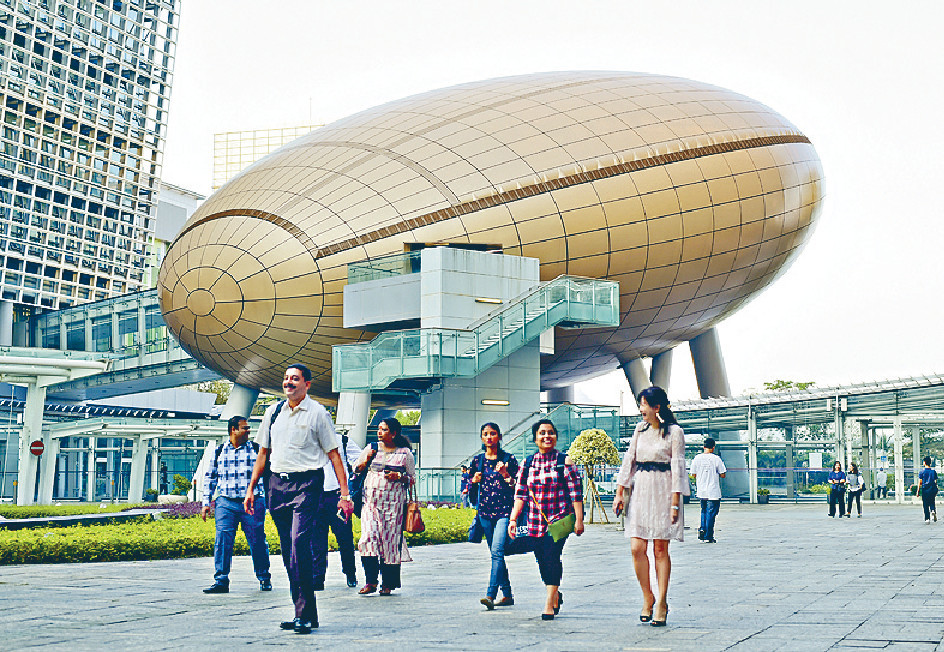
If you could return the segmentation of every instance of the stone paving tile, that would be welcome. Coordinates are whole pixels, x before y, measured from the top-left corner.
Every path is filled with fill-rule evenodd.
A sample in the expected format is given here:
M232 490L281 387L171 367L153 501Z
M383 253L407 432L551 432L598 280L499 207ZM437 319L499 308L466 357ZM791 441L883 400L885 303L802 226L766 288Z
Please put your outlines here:
M703 652L734 650L944 650L944 528L924 526L915 507L869 506L866 519L826 519L823 505L769 505L765 507L725 504L718 519L718 544L701 544L689 530L684 543L671 543L673 567L668 628L654 628L639 623L640 598L625 537L612 526L591 526L583 537L569 541L565 550L564 606L555 622L540 621L543 591L532 556L508 558L517 605L487 613L479 604L488 576L488 557L484 545L460 544L413 549L416 562L403 567L404 588L392 597L362 596L344 586L333 554L327 590L318 596L322 628L307 638L278 630L278 621L292 617L285 574L277 557L272 558L274 592L259 593L247 556L234 559L230 594L207 596L200 591L212 582L213 559L88 564L15 566L0 568L0 649L89 650L113 649L180 650L228 650L247 645L284 649L338 646L346 650L409 645L410 651L491 649L556 650L697 650ZM697 507L688 506L686 521L697 524Z

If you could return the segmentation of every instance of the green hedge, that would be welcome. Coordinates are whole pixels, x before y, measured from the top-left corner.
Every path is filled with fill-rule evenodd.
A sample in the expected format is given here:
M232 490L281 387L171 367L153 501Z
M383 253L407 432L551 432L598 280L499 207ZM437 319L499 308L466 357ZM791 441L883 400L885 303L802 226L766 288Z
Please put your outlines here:
M38 563L96 562L167 559L212 556L215 533L215 524L212 518L205 522L200 518L151 520L145 515L132 523L54 528L37 528L9 531L0 529L0 565ZM419 534L407 534L407 540L410 545L423 545L464 541L474 513L472 509L423 509L426 531ZM271 554L280 554L279 537L270 516L267 516L265 527ZM248 555L248 546L241 532L236 539L235 554ZM354 522L355 541L359 540L360 524L356 518ZM332 533L329 538L330 549L335 550L337 545Z
M99 503L82 504L69 504L57 506L53 505L38 505L26 506L4 505L0 506L0 517L11 519L43 518L53 516L77 515L95 513L113 513L140 506L142 505L123 503L117 504L108 502L103 509Z

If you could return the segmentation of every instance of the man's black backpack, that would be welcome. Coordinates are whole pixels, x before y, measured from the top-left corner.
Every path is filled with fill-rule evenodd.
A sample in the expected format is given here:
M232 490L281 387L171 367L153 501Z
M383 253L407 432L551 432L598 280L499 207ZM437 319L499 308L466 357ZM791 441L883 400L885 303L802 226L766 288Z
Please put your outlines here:
M369 461L361 472L349 474L348 483L349 494L353 503L353 513L360 519L361 513L363 506L363 494L364 482L370 466ZM370 446L376 453L379 449L377 441L370 444Z

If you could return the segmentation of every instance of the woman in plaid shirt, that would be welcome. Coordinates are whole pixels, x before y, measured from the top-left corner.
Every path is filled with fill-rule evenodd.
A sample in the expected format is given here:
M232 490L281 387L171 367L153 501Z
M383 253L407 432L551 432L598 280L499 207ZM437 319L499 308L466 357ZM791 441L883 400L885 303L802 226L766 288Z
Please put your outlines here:
M551 420L543 419L532 425L533 438L540 451L529 457L518 474L515 492L515 503L510 517L509 536L514 537L517 533L517 520L527 503L528 509L526 517L527 536L533 537L535 544L534 554L548 594L541 620L553 620L560 609L562 598L559 587L563 571L561 557L566 537L555 542L548 532L548 524L572 513L576 516L574 532L578 537L584 532L582 482L570 460L556 450L557 432Z

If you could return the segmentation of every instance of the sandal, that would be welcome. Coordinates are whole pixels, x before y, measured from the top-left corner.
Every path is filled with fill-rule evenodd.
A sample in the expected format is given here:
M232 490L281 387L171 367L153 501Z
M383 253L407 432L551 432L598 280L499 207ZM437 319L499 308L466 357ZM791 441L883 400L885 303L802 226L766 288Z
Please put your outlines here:
M379 593L380 596L390 596L392 593L393 588L385 587L381 587Z
M373 593L377 591L377 585L373 584L367 584L357 592L360 594L369 594Z

